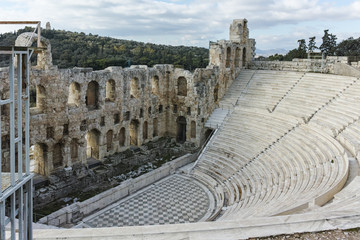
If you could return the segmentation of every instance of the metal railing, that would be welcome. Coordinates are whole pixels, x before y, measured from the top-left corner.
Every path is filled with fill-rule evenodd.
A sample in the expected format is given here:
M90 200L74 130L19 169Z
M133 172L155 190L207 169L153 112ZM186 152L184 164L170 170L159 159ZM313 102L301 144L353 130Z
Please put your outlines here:
M0 136L3 132L9 134L9 147L3 146L0 138L0 239L8 239L5 230L6 226L10 224L10 239L32 240L32 220L33 198L32 179L33 175L30 172L30 166L29 153L30 149L29 134L29 121L30 117L29 112L29 76L30 58L34 49L23 47L0 47L0 54L6 54L10 56L10 62L8 78L9 87L8 92L3 92L5 99L0 100L0 106L7 106L9 110L9 114L0 120ZM4 159L3 151L9 151L10 158ZM2 166L4 162L9 165L4 169L10 172L3 172ZM6 127L1 126L4 120ZM16 218L18 221L16 225Z

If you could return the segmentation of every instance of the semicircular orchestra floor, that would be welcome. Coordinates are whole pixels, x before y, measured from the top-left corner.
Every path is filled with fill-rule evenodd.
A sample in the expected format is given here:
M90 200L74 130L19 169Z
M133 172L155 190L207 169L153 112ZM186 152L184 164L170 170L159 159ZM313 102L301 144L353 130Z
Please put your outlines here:
M183 223L205 221L212 213L215 204L213 195L207 188L197 181L184 175L174 174L159 181L130 196L125 198L94 214L83 219L82 223L76 226L86 228L109 227L134 226Z

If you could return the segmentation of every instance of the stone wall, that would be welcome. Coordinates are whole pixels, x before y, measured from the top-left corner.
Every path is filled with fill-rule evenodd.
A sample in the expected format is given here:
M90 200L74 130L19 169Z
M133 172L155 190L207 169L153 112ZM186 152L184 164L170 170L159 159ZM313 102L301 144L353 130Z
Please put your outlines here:
M253 61L249 63L249 68L254 69L266 70L289 71L311 72L326 73L335 74L334 68L335 64L339 63L348 64L348 57L340 56L328 56L325 60L319 59L294 59L291 61Z
M247 67L253 58L255 41L248 38L248 30L246 26L246 20L234 20L230 34L232 40L228 41L223 40L210 44L210 62L207 68L197 69L193 72L176 68L172 65L156 65L152 67L142 66L133 66L129 68L115 67L109 67L103 70L94 71L90 68L82 68L60 69L52 65L50 41L41 38L42 46L47 48L38 57L37 66L31 68L30 76L31 88L34 96L30 96L34 106L31 110L30 142L32 146L34 171L43 175L48 175L52 172L79 162L85 164L90 157L101 160L106 156L125 150L133 145L140 145L163 136L175 137L180 142L194 144L199 146L204 139L204 124L222 96L243 67ZM3 151L2 170L6 172L9 168L9 147L7 143L8 132L6 127L2 129ZM7 82L9 68L1 68L0 73L0 88L2 100L9 96L9 90ZM17 44L31 46L38 36L29 41L29 33L25 33L17 39ZM7 118L6 109L2 109L2 117Z

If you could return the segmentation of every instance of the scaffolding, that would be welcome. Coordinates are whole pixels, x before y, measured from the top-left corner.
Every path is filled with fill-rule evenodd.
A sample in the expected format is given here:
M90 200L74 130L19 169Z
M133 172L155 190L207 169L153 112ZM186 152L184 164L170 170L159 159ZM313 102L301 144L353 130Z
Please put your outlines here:
M0 103L0 203L0 239L23 240L32 240L33 195L33 175L30 171L30 166L29 153L30 149L29 130L29 122L30 118L29 109L29 87L30 59L33 53L39 51L40 41L40 32L38 29L38 47L4 46L0 46L0 55L7 55L10 61L9 65L7 78L1 79L2 89ZM0 24L37 24L37 28L40 29L40 22L8 22L0 21ZM9 157L5 157L3 144L9 146ZM2 141L3 134L7 134L9 137L4 144ZM5 163L9 164L9 169L2 169ZM8 109L4 113L3 109Z

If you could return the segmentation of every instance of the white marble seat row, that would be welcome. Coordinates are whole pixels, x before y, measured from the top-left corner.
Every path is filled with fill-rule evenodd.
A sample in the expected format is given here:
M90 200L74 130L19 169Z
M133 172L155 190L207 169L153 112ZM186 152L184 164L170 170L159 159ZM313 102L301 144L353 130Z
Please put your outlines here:
M299 211L314 205L322 205L330 199L343 185L348 173L348 158L342 145L333 138L335 133L341 133L338 137L349 145L353 146L352 142L360 132L355 124L341 132L346 125L355 121L360 111L354 106L355 112L350 110L343 110L342 107L350 101L354 101L351 92L357 92L358 85L355 78L303 73L264 71L244 73L246 83L252 78L247 91L243 93L239 101L214 138L212 143L199 161L193 172L194 177L201 179L209 186L215 188L214 193L224 204L218 220L229 220L233 219L275 215ZM236 97L236 92L232 91L221 101L226 102L229 97L233 102ZM233 83L237 86L245 87L245 84ZM275 105L277 110L271 111Z

